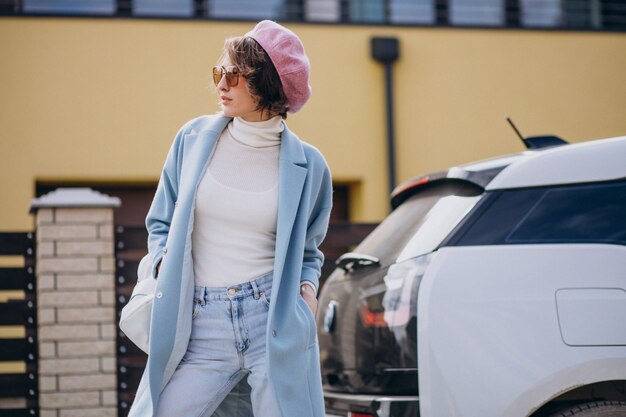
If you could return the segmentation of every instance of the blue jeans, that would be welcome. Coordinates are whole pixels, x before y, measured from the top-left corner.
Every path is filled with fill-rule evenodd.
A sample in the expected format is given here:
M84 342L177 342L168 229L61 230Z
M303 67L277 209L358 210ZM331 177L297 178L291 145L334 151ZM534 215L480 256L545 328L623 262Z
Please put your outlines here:
M275 396L268 379L266 364L266 331L273 274L269 273L246 283L228 287L211 287L195 286L192 329L188 348L172 377L161 394L155 417L207 417L211 416L246 417L254 416L273 417L281 416Z

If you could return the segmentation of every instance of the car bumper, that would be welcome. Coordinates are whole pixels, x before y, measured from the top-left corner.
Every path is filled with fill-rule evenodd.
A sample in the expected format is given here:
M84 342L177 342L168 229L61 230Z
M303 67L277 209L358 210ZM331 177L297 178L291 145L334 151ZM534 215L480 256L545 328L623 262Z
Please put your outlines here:
M325 397L326 417L349 417L362 415L376 417L419 417L419 396L394 396L374 395L352 394L325 392L324 397Z

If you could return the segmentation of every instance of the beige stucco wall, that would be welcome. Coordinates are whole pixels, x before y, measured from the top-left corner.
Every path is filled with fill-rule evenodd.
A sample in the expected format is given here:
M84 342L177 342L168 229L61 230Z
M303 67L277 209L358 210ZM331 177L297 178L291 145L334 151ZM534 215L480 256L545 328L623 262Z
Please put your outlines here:
M626 33L608 33L377 27L294 24L289 26L301 36L312 62L313 98L301 113L289 117L288 124L303 139L317 146L326 155L336 182L356 182L351 214L354 221L379 221L387 212L383 69L370 58L369 43L371 35L397 36L401 43L401 58L395 67L398 180L468 161L523 149L504 120L510 114L525 135L555 133L574 142L626 134L626 86ZM0 230L32 230L34 220L27 212L36 180L64 180L138 182L156 180L175 132L187 119L218 110L208 74L218 55L224 37L246 32L253 24L205 21L62 18L0 18L0 77L3 81L0 93L0 190L4 202L0 217Z

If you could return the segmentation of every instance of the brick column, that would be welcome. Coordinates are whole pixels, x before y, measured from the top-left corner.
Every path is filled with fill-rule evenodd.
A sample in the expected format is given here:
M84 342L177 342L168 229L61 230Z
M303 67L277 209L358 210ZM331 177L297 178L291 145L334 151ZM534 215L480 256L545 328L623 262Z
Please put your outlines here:
M120 205L119 199L110 197L87 188L61 188L32 201L31 212L36 213L37 257L36 261L40 391L39 403L42 417L117 417L116 343L115 272L113 223L113 208Z

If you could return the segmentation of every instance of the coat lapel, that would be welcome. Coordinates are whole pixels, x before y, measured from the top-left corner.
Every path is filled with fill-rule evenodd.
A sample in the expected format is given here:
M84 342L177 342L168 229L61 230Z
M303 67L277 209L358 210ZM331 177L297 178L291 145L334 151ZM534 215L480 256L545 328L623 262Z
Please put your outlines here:
M276 244L273 288L279 288L293 226L297 213L307 173L307 163L302 145L299 139L285 127L281 139L281 144L279 166L279 187Z
M193 202L195 197L198 184L206 168L217 141L223 130L231 119L227 117L223 116L221 117L216 117L209 126L197 133L191 133L187 138L187 144L184 150L183 164L186 172L192 178L183 178L181 182L192 188L186 190Z

